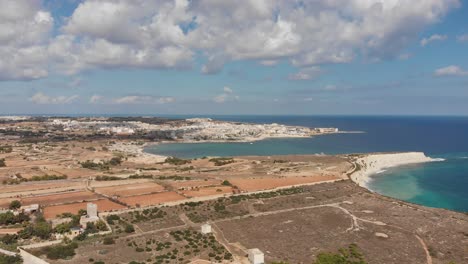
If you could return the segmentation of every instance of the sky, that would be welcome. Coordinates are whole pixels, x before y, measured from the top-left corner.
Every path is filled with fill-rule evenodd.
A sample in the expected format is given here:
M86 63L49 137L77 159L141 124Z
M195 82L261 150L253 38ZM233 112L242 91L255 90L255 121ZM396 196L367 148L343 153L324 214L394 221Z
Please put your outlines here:
M190 0L0 0L0 114L100 114L163 115L192 114L233 115L238 114L273 115L468 115L468 2L459 0L242 0L236 1Z

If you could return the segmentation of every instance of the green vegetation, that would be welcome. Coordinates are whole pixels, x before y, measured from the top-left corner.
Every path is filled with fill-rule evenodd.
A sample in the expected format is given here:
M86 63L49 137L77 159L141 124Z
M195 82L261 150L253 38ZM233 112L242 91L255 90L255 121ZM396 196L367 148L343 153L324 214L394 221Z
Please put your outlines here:
M367 264L362 254L359 250L358 246L356 244L352 244L346 249L341 248L338 253L320 253L317 258L314 264Z
M178 181L189 180L193 179L191 177L177 176L161 176L157 177L157 179L162 180L169 180Z
M9 211L10 212L7 212L0 214L0 225L6 225L17 224L26 222L30 220L29 216L22 213L18 214L19 215L14 215L14 213Z
M19 264L23 263L23 262L22 258L18 255L13 256L9 256L2 254L0 254L0 264Z
M287 195L292 195L301 193L305 192L303 188L295 187L293 188L286 189L270 192L265 192L246 195L241 195L231 196L230 198L233 203L238 203L243 200L256 199L263 199L270 198Z
M215 163L213 164L216 166L221 166L226 165L232 163L234 163L235 162L233 158L213 158L208 161Z
M75 250L78 246L77 243L73 242L72 243L63 245L51 246L45 247L41 249L36 253L39 255L45 255L50 259L54 260L61 259L71 259L75 254Z
M122 158L120 157L114 157L108 161L101 162L97 163L89 160L82 162L78 163L84 168L85 168L93 170L109 170L111 166L117 166L121 164L122 162Z
M37 218L35 223L31 223L27 225L24 229L18 232L18 236L23 239L29 239L33 237L37 237L43 239L49 239L53 231L51 224L45 221L45 219L41 216L37 217Z
M125 232L127 233L131 233L135 232L134 226L130 224L127 224L124 229Z
M21 206L21 202L18 200L12 200L14 201L10 202L9 209L14 210L19 209Z
M161 209L157 208L154 208L150 209L146 209L140 212L141 211L129 212L132 217L131 223L135 223L152 220L154 219L158 219L162 218L167 215L167 213Z
M7 234L3 236L0 241L4 244L7 245L12 245L17 243L18 239L18 235L14 234Z
M222 185L227 186L232 186L232 185L228 180L224 180L222 183Z
M0 153L11 153L13 149L11 146L5 145L4 146L0 146Z
M165 163L166 163L174 165L182 165L187 164L192 162L189 160L182 159L175 157L168 157L167 159L166 157Z
M113 176L96 176L95 179L97 181L110 181L121 180L124 179L119 177Z
M86 226L86 232L91 233L97 233L103 231L107 231L108 229L106 224L101 220L100 220L95 223L89 222L88 222Z
M110 245L115 244L114 238L112 237L105 237L103 241L103 244L106 245Z
M15 175L18 177L14 179L11 179L3 180L3 184L11 185L15 184L19 184L23 182L40 181L60 180L66 179L68 178L67 175L50 175L34 176L29 179L25 178L24 178L20 175Z
M114 224L114 221L119 221L120 219L121 218L117 215L108 215L106 219L109 224L112 225Z
M133 174L135 175L131 175L127 178L132 179L151 179L154 177L151 175L143 175Z

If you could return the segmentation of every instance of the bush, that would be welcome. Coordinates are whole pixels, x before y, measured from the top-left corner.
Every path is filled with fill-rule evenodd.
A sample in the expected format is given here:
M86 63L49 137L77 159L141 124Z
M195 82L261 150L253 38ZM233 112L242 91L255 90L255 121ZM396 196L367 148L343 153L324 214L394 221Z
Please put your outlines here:
M339 253L322 253L318 254L317 258L314 264L368 264L364 260L362 253L360 253L358 248L356 244L352 244L346 249L339 249Z
M113 238L111 237L105 237L103 241L104 246L105 245L108 245L115 244L115 242Z
M127 224L125 227L124 231L127 233L131 233L135 232L134 226L130 224Z
M11 202L9 206L9 209L13 210L18 209L21 207L21 202L17 200L15 200Z
M79 246L75 243L70 243L72 244L64 245L59 245L55 246L47 247L43 249L43 253L45 253L47 257L48 258L53 260L62 259L68 259L74 256L75 254L75 249Z
M186 160L175 157L168 157L167 159L166 157L165 163L171 164L174 165L182 165L187 164L192 162L190 160Z
M1 254L0 255L0 263L3 264L19 264L23 263L23 262L22 258L18 255L13 256L9 256Z
M0 159L0 167L6 167L5 159Z

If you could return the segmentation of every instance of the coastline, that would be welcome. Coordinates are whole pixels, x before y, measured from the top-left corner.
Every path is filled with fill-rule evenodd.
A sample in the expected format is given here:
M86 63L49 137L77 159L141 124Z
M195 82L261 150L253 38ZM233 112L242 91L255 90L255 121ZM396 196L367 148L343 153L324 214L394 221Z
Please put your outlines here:
M371 176L375 175L383 171L388 168L396 167L413 164L417 164L431 162L443 161L443 159L437 159L426 156L423 152L404 152L400 153L390 153L368 154L357 158L354 162L355 169L350 176L351 180L360 186L365 188L371 190L368 185L371 179Z

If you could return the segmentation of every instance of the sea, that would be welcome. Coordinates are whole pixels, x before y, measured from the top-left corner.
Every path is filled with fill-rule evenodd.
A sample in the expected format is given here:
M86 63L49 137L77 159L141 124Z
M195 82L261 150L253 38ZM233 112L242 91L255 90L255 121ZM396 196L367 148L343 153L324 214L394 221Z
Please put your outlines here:
M431 157L443 159L443 161L412 165L388 169L372 176L368 186L371 190L381 194L414 203L432 207L444 208L468 213L468 117L455 117L439 116L435 117L409 116L203 116L219 120L255 123L274 123L290 125L313 127L336 127L343 131L359 131L363 133L351 133L335 134L305 138L292 138L270 139L249 143L171 143L148 146L145 151L150 153L187 158L210 156L273 155L298 154L338 154L384 152L422 151ZM193 116L169 116L175 118L187 118Z

